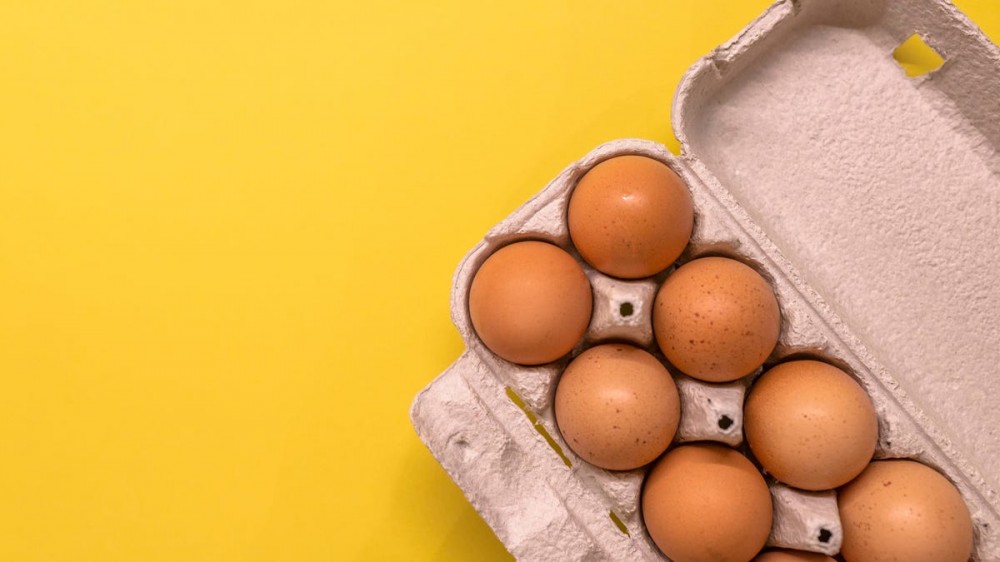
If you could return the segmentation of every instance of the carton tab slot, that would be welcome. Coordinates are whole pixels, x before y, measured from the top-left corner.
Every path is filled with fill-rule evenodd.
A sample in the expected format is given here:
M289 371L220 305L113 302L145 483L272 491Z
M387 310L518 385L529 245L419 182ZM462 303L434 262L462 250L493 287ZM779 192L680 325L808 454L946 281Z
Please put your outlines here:
M943 66L944 60L938 52L928 45L919 34L914 33L894 50L892 54L893 58L909 77L918 77L932 72Z

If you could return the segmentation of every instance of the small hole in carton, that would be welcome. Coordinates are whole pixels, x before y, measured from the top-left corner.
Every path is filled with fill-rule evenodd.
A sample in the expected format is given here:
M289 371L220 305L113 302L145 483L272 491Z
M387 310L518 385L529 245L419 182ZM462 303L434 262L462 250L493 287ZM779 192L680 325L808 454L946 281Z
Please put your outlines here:
M553 449L567 467L572 467L571 461L565 454L560 446L549 433L534 413L514 390L509 387L505 389L508 397L518 408L522 410L534 428L545 440L549 447Z
M609 511L610 518L616 526L618 530L627 536L630 536L628 529L614 511Z
M828 543L832 537L832 532L825 528L821 528L819 532L818 540L824 544Z
M942 66L944 59L917 34L913 34L893 51L892 56L909 77L916 77L924 75L936 70Z
M619 308L619 312L622 317L627 317L631 316L634 312L634 305L630 302L623 302Z
M718 421L718 425L720 429L725 430L729 429L733 425L734 421L732 418L727 415L722 415Z

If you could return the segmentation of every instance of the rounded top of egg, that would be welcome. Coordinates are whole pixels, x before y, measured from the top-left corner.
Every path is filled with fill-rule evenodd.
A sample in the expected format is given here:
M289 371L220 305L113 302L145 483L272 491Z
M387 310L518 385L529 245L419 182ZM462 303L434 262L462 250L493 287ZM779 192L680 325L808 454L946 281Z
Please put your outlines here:
M580 264L564 250L552 244L539 241L522 241L502 247L487 258L474 276L469 293L469 312L474 329L488 349L502 358L517 364L534 365L548 363L565 355L577 345L589 325L593 298L590 284Z
M568 208L568 227L572 241L583 258L596 269L611 276L630 279L652 276L670 266L680 255L688 243L693 227L693 203L687 188L681 180L667 165L651 158L635 155L624 155L605 160L592 168L580 179L571 196Z
M904 560L908 562L968 562L973 544L973 527L969 511L956 487L937 471L919 462L908 460L883 460L873 462L854 480L839 490L838 503L844 533L841 553L847 562Z
M653 356L644 350L625 344L606 344L590 348L578 356L568 365L556 388L555 405L556 422L565 441L575 453L591 464L610 470L624 470L638 468L655 460L672 442L679 422L680 404L677 388L667 369Z
M654 466L647 477L642 494L642 511L645 524L652 540L670 559L682 562L747 562L763 548L770 532L772 520L772 501L767 485L755 466L738 451L719 444L702 442L679 446L667 452Z
M798 360L780 364L767 371L754 382L744 406L744 425L748 443L755 456L767 472L788 485L808 490L826 490L845 484L864 470L874 453L878 436L878 419L870 398L857 382L842 370L826 363L812 360Z
M755 562L836 562L834 558L825 555L820 553L782 549L776 549L760 554L752 560Z
M759 367L775 348L780 330L780 312L777 300L768 282L752 268L736 260L722 257L705 257L688 262L668 276L656 295L653 313L653 321L655 336L660 349L671 363L687 375L709 382L728 382L749 374Z

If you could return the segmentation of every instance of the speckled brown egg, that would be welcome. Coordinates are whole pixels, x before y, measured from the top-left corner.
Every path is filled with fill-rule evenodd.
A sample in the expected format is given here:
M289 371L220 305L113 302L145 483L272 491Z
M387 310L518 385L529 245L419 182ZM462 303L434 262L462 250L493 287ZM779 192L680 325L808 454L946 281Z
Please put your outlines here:
M569 364L558 383L555 398L555 414L558 427L565 441L575 453L589 463L609 470L625 470L637 468L653 461L670 445L678 426L680 410L679 398L675 383L666 368L648 352L626 344L606 344L587 349Z
M873 456L878 436L878 423L876 413L868 395L854 379L837 367L815 360L799 360L780 364L767 371L754 382L744 406L744 425L749 446L762 466L776 478L792 486L808 490L826 490L845 484L864 470Z
M687 188L680 179L668 166L654 159L635 155L625 155L603 161L586 173L574 189L568 206L568 227L573 242L583 258L596 269L609 275L622 278L640 278L653 275L665 269L676 260L686 246L691 234L693 222L693 203Z
M655 544L674 562L748 562L763 548L770 532L772 520L772 502L766 483L752 463L736 450L715 443L696 443L678 447L665 454L655 465L647 477L642 494L642 514L648 531Z
M965 562L969 560L973 544L973 527L969 511L957 489L950 481L932 468L912 460L887 460L873 462L854 480L839 490L838 505L843 528L843 541L841 553L847 562Z
M653 314L654 331L658 345L669 361L684 373L707 382L728 382L749 374L760 366L773 350L778 339L780 327L780 313L776 298L767 281L752 268L736 260L720 257L705 257L688 262L668 277L657 293Z
M493 353L511 362L528 365L535 365L554 361L571 351L581 339L589 324L593 300L591 286L580 264L565 251L555 245L538 241L525 241L511 244L500 249L487 258L475 275L469 293L469 312L474 329L483 342Z
M784 549L776 549L761 554L754 558L752 562L836 562L834 558L818 553Z

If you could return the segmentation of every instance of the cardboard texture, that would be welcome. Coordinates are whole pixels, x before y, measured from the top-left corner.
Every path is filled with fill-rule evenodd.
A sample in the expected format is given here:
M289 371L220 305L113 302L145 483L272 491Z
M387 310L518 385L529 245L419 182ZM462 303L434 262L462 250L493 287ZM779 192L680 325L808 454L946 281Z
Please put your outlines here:
M730 255L750 264L772 282L782 311L782 334L771 361L803 353L827 358L854 375L871 396L880 420L876 457L912 457L938 469L957 485L974 517L976 560L1000 562L1000 413L995 406L1000 386L1000 246L1000 50L950 4L943 1L795 0L777 2L731 41L697 62L687 73L674 99L673 118L683 155L676 157L654 142L626 139L602 145L565 169L545 189L493 229L465 258L453 279L452 316L467 345L467 352L416 397L410 414L419 435L510 551L521 560L664 560L645 532L638 508L644 470L609 472L584 463L561 441L552 410L554 387L567 360L539 367L516 366L491 355L472 331L466 303L469 284L480 264L500 246L522 239L549 240L574 254L565 222L567 200L578 179L599 161L622 154L643 154L670 165L690 187L697 212L692 240L680 263L705 254ZM653 346L649 315L656 288L669 271L651 280L624 282L587 268L596 299L591 325L577 352L599 340L624 339L646 348ZM807 493L774 484L775 521L769 544L833 554L843 536L833 493ZM742 399L752 375L729 385L709 385L677 375L683 406L678 440L710 439L740 447L742 439ZM891 57L892 50L915 33L944 58L942 67L924 76L908 77ZM633 304L632 315L620 314L623 303Z

